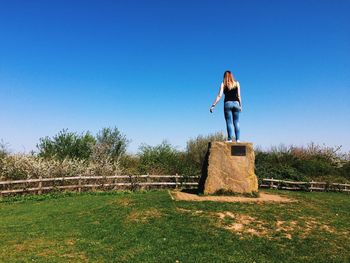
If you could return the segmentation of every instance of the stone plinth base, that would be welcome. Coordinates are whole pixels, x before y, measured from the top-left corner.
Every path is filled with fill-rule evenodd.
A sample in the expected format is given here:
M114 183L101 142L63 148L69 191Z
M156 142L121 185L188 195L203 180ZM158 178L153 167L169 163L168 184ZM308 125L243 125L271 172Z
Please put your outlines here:
M206 161L204 164L201 178L199 184L199 191L205 194L214 194L219 192L226 193L224 192L245 193L251 194L258 191L258 182L254 170L255 156L252 143L240 143L214 142L209 143Z

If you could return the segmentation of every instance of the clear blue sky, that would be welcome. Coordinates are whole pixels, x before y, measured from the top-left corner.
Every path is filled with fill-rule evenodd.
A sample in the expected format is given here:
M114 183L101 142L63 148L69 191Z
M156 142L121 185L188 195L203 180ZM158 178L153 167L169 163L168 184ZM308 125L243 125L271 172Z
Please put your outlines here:
M129 150L134 153L142 142L154 145L165 139L182 149L189 138L222 130L226 132L221 100L212 115L208 109L216 97L224 70L230 69L240 82L243 104L241 117L241 139L267 148L271 145L288 144L304 145L312 141L330 146L343 145L345 151L350 150L350 91L350 0L300 0L282 1L278 0L232 1L126 1L10 0L0 0L0 138L9 143L12 151L28 151L33 150L40 137L53 135L63 128L79 132L90 130L94 133L103 127L116 126L132 140Z

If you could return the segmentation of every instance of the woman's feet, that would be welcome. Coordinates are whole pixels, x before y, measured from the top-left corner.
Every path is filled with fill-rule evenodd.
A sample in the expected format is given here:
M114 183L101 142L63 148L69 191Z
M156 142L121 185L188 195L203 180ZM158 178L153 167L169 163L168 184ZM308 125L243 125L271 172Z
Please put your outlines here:
M230 142L234 142L231 140L226 140L225 142L229 143ZM234 141L237 143L238 143L242 142L239 140Z

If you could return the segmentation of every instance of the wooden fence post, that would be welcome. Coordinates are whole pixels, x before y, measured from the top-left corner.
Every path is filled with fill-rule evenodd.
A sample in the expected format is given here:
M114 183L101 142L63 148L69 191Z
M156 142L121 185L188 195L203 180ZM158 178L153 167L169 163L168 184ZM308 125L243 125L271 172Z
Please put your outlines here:
M42 175L40 175L39 178L40 182L39 180L39 184L38 189L39 187L38 194L41 195L42 193Z
M179 180L178 179L178 175L176 172L175 179L175 184L176 182L175 188L178 189L179 188L178 186Z
M147 184L145 188L148 190L151 189L151 185L149 183L151 182L149 173L145 174L147 175L146 180L146 181Z
M133 184L132 175L129 175L129 176L130 190L133 191L134 189L133 188Z
M81 190L81 175L79 175L78 184L78 191L80 194Z

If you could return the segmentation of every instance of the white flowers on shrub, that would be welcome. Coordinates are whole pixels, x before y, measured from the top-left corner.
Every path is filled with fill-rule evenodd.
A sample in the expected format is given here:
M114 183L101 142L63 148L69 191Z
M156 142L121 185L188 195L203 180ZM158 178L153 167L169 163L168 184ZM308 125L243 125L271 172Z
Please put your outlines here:
M113 162L109 160L100 161L96 160L88 162L86 161L74 159L64 159L62 162L54 159L46 159L36 156L21 154L15 154L13 155L8 155L0 158L0 180L12 180L23 179L38 178L41 176L46 178L53 177L67 177L83 175L84 176L108 176L121 174L119 162Z

